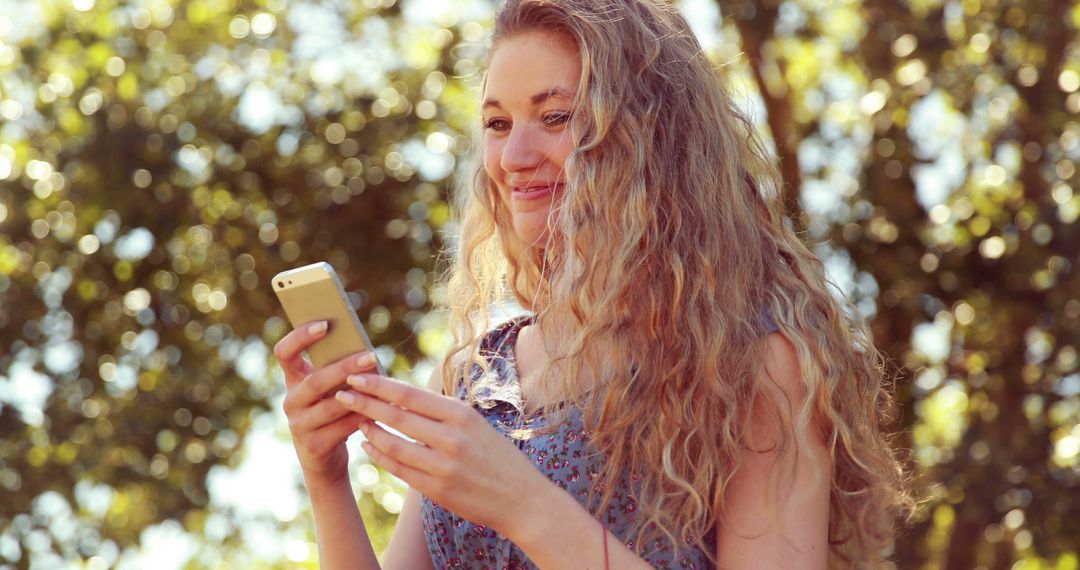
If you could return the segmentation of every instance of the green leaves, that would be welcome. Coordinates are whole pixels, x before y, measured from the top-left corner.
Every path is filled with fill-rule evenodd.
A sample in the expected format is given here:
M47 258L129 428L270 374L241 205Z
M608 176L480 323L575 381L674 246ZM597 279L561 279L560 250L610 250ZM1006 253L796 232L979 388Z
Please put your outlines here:
M69 559L75 550L42 519L15 519L19 513L35 513L35 498L54 491L79 514L78 484L112 489L104 519L86 515L82 523L102 534L80 547L95 552L103 539L122 549L137 544L144 529L170 519L197 534L207 513L215 513L206 479L215 465L234 465L254 417L267 411L281 391L268 348L289 330L268 284L272 274L321 259L335 264L377 343L396 355L394 371L400 375L425 356L416 342L420 318L430 309L425 288L446 215L445 169L420 181L415 153L405 152L411 133L459 132L435 111L445 74L457 30L442 30L436 45L429 25L409 25L391 10L300 4L212 1L128 3L82 1L38 3L41 9L0 26L0 332L0 374L21 394L36 390L42 401L8 398L0 406L4 437L0 465L0 533L21 542L32 532L46 532L54 551ZM384 536L393 516L384 510L373 519L375 536ZM226 548L234 529L206 548ZM337 43L320 43L332 29L340 32ZM24 550L13 563L25 564L30 554ZM61 274L68 286L49 288ZM397 49L410 56L396 62Z

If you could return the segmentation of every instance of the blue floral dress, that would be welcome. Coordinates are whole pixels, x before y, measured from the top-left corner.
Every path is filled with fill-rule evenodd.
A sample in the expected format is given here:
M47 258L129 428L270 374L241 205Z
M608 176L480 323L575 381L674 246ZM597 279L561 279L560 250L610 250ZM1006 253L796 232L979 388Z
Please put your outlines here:
M477 387L477 402L474 406L494 428L516 444L551 481L568 492L595 515L597 504L589 504L589 492L594 480L598 478L604 459L589 446L580 411L573 407L569 412L569 419L550 434L533 435L530 439L511 438L511 432L521 429L537 429L545 426L545 416L525 417L514 352L518 332L533 319L533 315L524 315L510 320L487 333L481 344L481 353L488 357L492 375ZM516 570L537 568L516 545L490 528L471 523L424 496L421 502L421 515L426 542L436 568ZM624 472L609 507L597 518L631 549L635 549L634 536L638 528L635 522L637 507L630 478ZM704 552L686 545L679 549L677 560L671 542L660 539L640 550L643 558L655 568L696 570L713 568ZM481 368L474 364L471 378L474 383L480 378ZM709 548L715 549L714 532L705 538ZM467 391L463 385L456 395L464 401ZM765 321L770 332L777 330L770 318ZM598 503L599 492L593 500Z

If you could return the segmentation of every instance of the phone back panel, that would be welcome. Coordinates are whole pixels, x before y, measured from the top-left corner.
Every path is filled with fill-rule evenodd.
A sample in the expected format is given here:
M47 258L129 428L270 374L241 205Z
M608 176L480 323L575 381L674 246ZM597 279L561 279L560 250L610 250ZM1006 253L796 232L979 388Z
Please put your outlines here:
M328 324L328 334L309 347L307 351L315 367L320 368L360 351L374 350L358 317L349 302L343 288L329 264L319 263L279 275L274 281L273 287L294 329L313 321L326 320ZM377 364L380 374L386 375L381 363ZM286 279L286 286L282 289L277 282Z

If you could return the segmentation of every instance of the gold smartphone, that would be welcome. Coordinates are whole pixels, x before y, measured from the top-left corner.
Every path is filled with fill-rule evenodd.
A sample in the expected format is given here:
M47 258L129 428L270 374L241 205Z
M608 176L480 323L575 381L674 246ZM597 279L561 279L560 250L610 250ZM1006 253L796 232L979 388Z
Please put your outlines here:
M324 337L308 347L307 352L314 367L321 368L352 354L368 349L374 353L374 349L362 324L348 299L341 282L332 266L325 262L318 262L309 265L281 272L273 278L272 286L286 314L294 329L309 322L324 320L328 322L328 331ZM387 375L381 363L376 359L377 372L383 376Z

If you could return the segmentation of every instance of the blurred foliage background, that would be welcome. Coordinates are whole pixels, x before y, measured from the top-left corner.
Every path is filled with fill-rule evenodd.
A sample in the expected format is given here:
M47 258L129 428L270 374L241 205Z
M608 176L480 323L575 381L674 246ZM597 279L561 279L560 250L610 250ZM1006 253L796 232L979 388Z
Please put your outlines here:
M268 284L277 271L322 259L335 265L393 374L419 382L446 344L433 270L453 231L446 199L452 173L478 119L476 80L494 4L483 0L0 0L0 568L266 568L316 566L313 529L280 405L284 386L269 350L289 329ZM902 367L896 444L909 451L923 507L895 547L898 568L1078 568L1080 520L1079 197L1080 125L1080 3L1060 0L687 0L681 3L725 79L735 84L779 155L788 184L787 205L808 243L825 259L838 288L872 324L879 345ZM377 549L385 545L402 500L403 485L368 463L356 447L353 479Z

